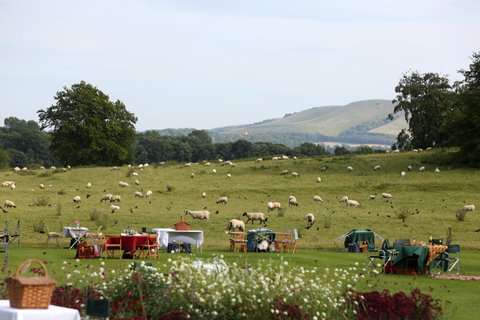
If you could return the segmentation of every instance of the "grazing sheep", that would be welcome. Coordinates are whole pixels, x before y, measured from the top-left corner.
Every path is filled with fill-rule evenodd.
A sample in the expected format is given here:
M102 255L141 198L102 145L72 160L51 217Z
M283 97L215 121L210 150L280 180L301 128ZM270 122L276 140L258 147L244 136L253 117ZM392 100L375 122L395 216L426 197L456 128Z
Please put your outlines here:
M227 178L231 178L231 174L229 172L226 176Z
M437 167L436 166L435 172L440 172L440 169Z
M2 183L2 187L11 187L12 184L16 184L12 181L3 181Z
M425 166L421 166L419 169L420 172L424 172L426 170Z
M15 167L14 170L16 172L18 172L22 170L18 167Z
M286 170L282 170L280 174L283 175L285 175L289 174L289 170L285 169Z
M284 155L282 155L281 158L281 160L287 160L290 158L288 156Z
M50 169L52 170L56 170L56 167L55 166L51 166Z
M400 174L401 177L404 178L406 174L403 170Z
M89 181L86 185L87 190L88 189L92 187L91 181L90 183Z
M307 213L305 217L306 221L307 221L307 225L306 229L308 229L313 225L315 220L315 215L314 217L313 213Z
M138 177L139 175L139 173L137 172L132 172L131 176L132 175L134 177Z
M294 171L294 172L291 173L291 176L299 178L297 177L300 177L300 174L299 173Z
M319 176L317 176L316 180L319 184L321 181L321 177Z
M288 205L291 206L297 206L299 205L297 200L294 196L290 196L288 200Z
M324 202L322 198L318 195L314 195L313 198L314 201Z
M125 182L121 181L118 183L119 186L123 188L128 187L129 187L129 184Z
M190 176L192 178L194 178L195 174L193 173L191 173Z
M112 194L105 194L105 196L104 194L100 200L100 202L106 201L110 201L113 196Z
M353 171L353 167L351 166L347 166L347 171Z
M119 195L114 195L110 198L110 202L120 202L121 200L121 196Z
M281 207L281 203L279 202L268 202L267 205L268 212L272 211L276 209L280 209Z
M340 198L339 202L344 202L345 203L348 199L348 197L346 196L344 196Z
M327 171L328 167L329 166L324 166L320 168L320 171L323 172Z
M14 183L13 182L10 186L10 189L13 190L16 188L16 184Z
M206 196L206 192L203 192L202 195L203 198L207 197Z
M16 208L16 206L14 202L10 200L5 200L4 203L4 207L5 209L10 208Z
M229 232L230 230L234 230L238 228L239 230L243 232L245 229L245 225L243 221L236 219L231 219L229 222L228 228Z
M261 158L257 158L255 161L255 163L261 162L264 160Z
M382 193L382 198L386 200L393 198L393 196L389 193Z
M217 204L227 204L228 202L228 197L226 196L221 196L223 197L219 197L216 201Z
M260 225L261 224L263 223L266 224L267 219L263 213L259 212L244 212L243 215L247 217L247 219L246 223L248 223L248 221L252 221L252 224L254 224L254 220L258 220Z
M78 195L77 195L73 197L73 202L76 203L81 203L81 197Z
M110 205L111 213L116 213L114 212L118 210L121 208L117 205L112 204Z
M380 165L376 165L373 170L376 171L381 169L381 166Z
M413 169L412 165L408 165L410 166L407 166L407 170L410 171Z
M202 219L208 220L209 218L210 212L206 210L186 210L185 213L185 215L191 215L193 219L195 219L204 220Z
M43 190L45 189L45 188L44 184L40 183L42 184L39 184L39 188Z
M134 193L134 197L136 198L139 197L137 198L142 198L144 197L143 193L139 191L135 191Z
M145 195L145 197L151 197L153 193L151 190L148 190Z
M135 185L140 185L140 184L139 180L136 180L134 181Z
M474 204L470 204L468 205L464 205L462 209L464 211L473 211L475 210L475 206Z
M212 164L209 162L205 162L204 164L205 166L209 166Z
M374 200L376 196L375 194L370 194L369 198L370 200Z
M360 206L360 203L358 201L354 200L347 199L349 200L346 201L346 205L349 207L351 207L356 208Z
M213 170L212 168L212 173L216 174L217 172L215 168Z

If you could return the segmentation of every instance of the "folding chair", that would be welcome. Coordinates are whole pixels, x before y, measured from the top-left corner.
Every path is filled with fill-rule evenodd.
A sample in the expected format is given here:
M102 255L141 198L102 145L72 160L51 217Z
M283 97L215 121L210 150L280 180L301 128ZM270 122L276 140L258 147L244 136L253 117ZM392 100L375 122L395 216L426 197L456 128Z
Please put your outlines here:
M60 245L58 241L58 239L64 238L63 235L57 232L50 232L47 225L45 223L44 228L46 236L47 234L46 245L47 249L48 247L49 241L53 239L54 240L55 240L58 248Z
M16 247L20 247L20 220L18 220L15 228L13 231L9 232L9 243L10 243Z
M290 234L286 232L280 232L275 234L275 245L277 249L277 251L286 252L288 251L288 246L290 239Z
M2 252L2 250L5 254L4 260L7 264L8 262L8 249L9 237L8 222L6 222L6 226L5 230L1 233L0 234L0 252Z
M293 238L290 238L288 241L288 247L291 248L292 252L292 253L296 253L297 243L297 241L299 238L298 234L297 229L293 229Z
M109 301L108 299L104 299L98 300L92 298L88 298L90 299L87 299L86 312L86 320L90 319L90 316L107 320L109 319L110 312Z
M370 267L376 268L377 266L376 260L378 259L382 261L381 265L383 273L388 273L387 268L392 261L395 259L395 255L394 248L390 246L390 243L388 239L385 239L382 244L381 249L378 250L369 248L367 256L368 261L365 269L368 269Z
M115 255L115 250L122 250L122 245L121 236L119 235L109 235L106 240L102 254L106 251L106 257L109 258L109 257L113 258Z
M460 264L459 266L460 258L460 245L454 244L450 244L447 250L446 250L448 262L448 270L446 271L451 272L454 268L457 272L457 274L460 274Z
M238 249L246 253L247 249L247 233L245 232L230 232L230 251L236 252L237 248L237 244L240 248Z

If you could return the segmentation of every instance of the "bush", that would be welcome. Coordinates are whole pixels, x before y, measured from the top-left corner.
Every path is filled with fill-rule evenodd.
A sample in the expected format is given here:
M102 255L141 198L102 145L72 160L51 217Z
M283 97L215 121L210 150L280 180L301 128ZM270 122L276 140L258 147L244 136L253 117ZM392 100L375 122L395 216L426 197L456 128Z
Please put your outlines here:
M461 222L465 220L466 215L466 211L462 209L458 209L456 213L456 217L457 221Z
M43 219L35 223L33 223L33 231L36 232L41 233L45 233L45 223Z
M42 196L35 198L33 202L34 206L43 206L41 207L49 206L50 204L50 198L46 196Z
M168 192L173 192L175 189L175 187L171 185L167 185L167 187L166 187Z

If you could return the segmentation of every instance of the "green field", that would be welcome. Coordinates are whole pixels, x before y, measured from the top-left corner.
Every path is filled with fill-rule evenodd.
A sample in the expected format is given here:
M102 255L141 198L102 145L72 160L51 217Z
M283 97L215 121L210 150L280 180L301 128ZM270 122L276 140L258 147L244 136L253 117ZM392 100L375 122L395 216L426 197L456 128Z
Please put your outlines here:
M204 253L195 256L209 256L223 253L228 260L238 260L253 263L259 259L278 259L282 255L296 265L315 266L346 266L357 261L363 264L367 261L365 255L336 252L333 240L351 229L368 228L389 239L407 238L418 241L428 241L429 237L445 239L450 227L452 242L462 245L461 259L462 273L480 275L478 244L480 218L476 211L466 213L465 221L457 221L455 212L465 204L478 204L480 177L479 171L474 169L438 166L441 172L435 172L437 153L431 152L384 154L275 161L267 160L257 163L253 159L236 162L236 167L223 166L217 161L212 161L210 166L200 163L187 168L184 164L170 163L163 165L151 164L142 170L136 167L121 166L119 170L109 168L72 168L68 170L28 170L19 174L10 170L0 172L0 181L9 180L16 182L16 189L0 188L0 203L7 199L14 201L17 208L4 210L3 217L13 227L20 218L22 247L11 249L9 268L13 268L24 259L34 257L48 260L52 270L65 259L73 259L73 250L51 248L44 250L46 235L34 231L34 225L44 221L51 231L61 231L63 226L71 226L74 219L79 219L81 225L96 231L99 221L106 222L105 233L118 233L128 226L139 230L143 227L170 227L183 216L191 225L191 229L203 229L205 237ZM296 228L300 235L297 254L233 254L228 251L228 238L224 232L230 218L242 218L243 211L262 211L268 216L268 228L277 231ZM455 319L468 318L480 309L475 303L480 297L480 283L475 281L441 280L419 277L382 275L369 280L376 282L376 288L407 291L416 286L449 303L449 311ZM110 213L109 203L100 203L100 199L105 193L121 194L120 211ZM191 216L184 216L185 209L197 210L207 208L211 213L209 221L192 221ZM348 208L337 200L344 195L360 202L361 208ZM266 205L267 201L280 201L284 207L282 211L267 213ZM316 223L307 231L304 217L307 212L315 213ZM153 191L152 198L134 198L134 191ZM288 195L295 195L299 203L299 207L288 207ZM283 169L301 173L299 178L280 174ZM225 205L215 203L219 196L229 196L229 202ZM381 199L381 192L392 193L393 200L388 202ZM396 216L401 212L411 212L404 222ZM313 195L320 195L325 203L312 201ZM117 185L119 181L129 182L130 187L122 188ZM81 195L82 201L79 205L72 200L75 195ZM109 260L109 265L125 264L129 262ZM158 265L166 263L165 254L161 254ZM418 172L421 165L426 165L426 172ZM138 178L130 176L133 171L140 173ZM348 165L354 167L352 173L345 170ZM319 172L322 166L328 166L327 172ZM381 170L373 171L374 165L381 165ZM66 246L69 239L62 239L62 246ZM374 192L377 196L375 200L368 199ZM407 171L407 165L413 165L413 171ZM406 172L405 178L400 177L401 170ZM92 188L86 189L87 182L91 182ZM46 186L44 190L39 188L40 183ZM201 193L206 192L207 196L203 199ZM257 224L246 229L258 228ZM317 175L323 180L316 182ZM134 184L136 178L141 185Z

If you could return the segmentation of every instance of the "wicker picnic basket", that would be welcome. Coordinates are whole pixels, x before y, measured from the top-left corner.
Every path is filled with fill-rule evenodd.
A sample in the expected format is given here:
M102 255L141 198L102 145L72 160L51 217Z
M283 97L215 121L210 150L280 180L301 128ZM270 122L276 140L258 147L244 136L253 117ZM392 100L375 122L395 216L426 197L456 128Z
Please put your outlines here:
M39 259L28 259L20 264L17 268L15 275L12 277L7 277L5 281L7 285L10 306L14 308L27 309L47 309L50 304L54 287L56 283L56 281L48 277L46 266ZM30 277L19 275L26 273L30 268L32 261L40 265L43 276L38 276Z

